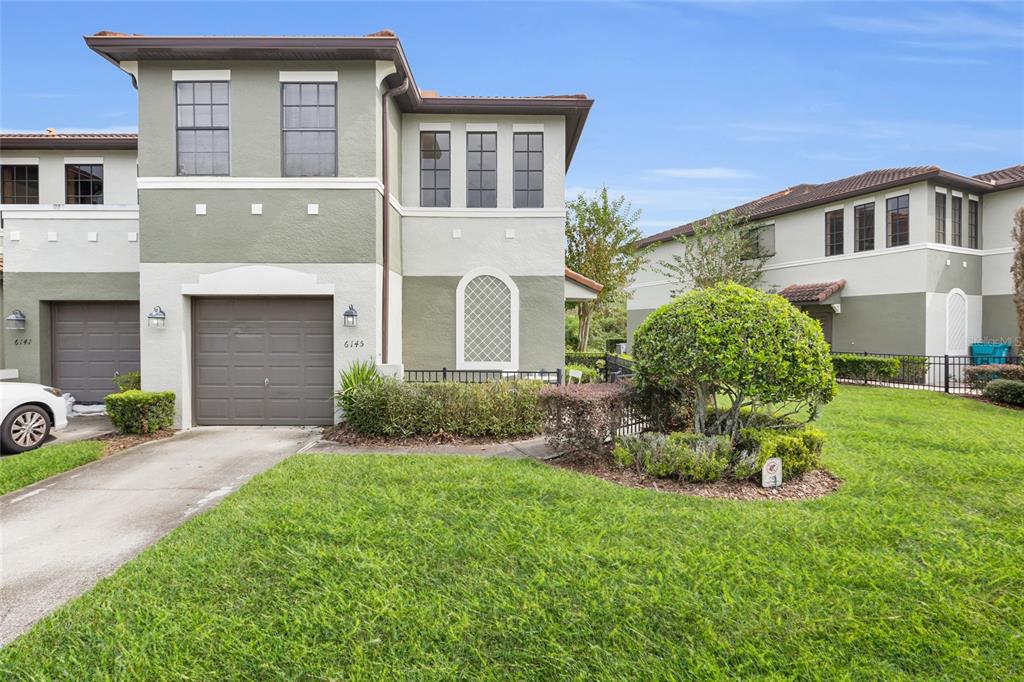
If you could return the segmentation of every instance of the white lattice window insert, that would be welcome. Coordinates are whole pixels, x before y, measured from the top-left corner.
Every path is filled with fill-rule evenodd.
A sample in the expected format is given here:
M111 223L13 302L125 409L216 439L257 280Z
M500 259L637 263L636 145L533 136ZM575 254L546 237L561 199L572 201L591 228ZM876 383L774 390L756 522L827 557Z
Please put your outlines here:
M505 273L494 268L482 267L467 273L460 282L456 292L457 320L457 364L460 369L518 370L518 290L512 279Z
M967 301L965 294L961 291L954 289L947 296L946 316L947 334L947 354L963 355L967 353L968 320Z

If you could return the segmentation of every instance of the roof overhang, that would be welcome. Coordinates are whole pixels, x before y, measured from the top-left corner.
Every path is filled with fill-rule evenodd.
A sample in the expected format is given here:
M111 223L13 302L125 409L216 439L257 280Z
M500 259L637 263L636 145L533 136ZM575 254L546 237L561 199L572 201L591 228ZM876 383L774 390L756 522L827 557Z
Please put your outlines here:
M846 283L845 278L837 281L808 284L794 284L788 286L778 293L795 306L830 305L835 307L841 305L841 293Z
M568 268L564 268L565 280L565 300L569 302L579 302L596 300L599 294L603 289L603 285Z
M401 110L408 113L444 114L545 115L565 117L566 149L565 164L568 169L593 101L584 95L540 97L446 97L426 96L417 85L398 37L385 33L366 36L180 36L94 35L84 37L87 46L121 69L124 62L183 60L298 60L307 61L330 60L358 60L391 61L397 70L388 79L395 85L408 77L410 88L394 99Z
M65 136L0 134L0 150L137 150L137 136L131 135Z

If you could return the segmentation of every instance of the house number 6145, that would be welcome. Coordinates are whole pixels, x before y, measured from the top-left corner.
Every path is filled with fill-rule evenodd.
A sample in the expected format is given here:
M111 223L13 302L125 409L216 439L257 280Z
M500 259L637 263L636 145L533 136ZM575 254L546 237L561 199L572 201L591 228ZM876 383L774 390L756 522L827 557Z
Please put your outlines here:
M364 340L348 340L344 341L344 348L364 348L365 344Z

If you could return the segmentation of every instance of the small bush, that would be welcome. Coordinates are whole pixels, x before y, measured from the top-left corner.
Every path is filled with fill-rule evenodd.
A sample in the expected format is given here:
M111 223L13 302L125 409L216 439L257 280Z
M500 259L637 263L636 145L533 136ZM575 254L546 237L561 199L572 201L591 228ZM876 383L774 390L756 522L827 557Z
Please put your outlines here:
M376 365L372 360L358 360L351 363L348 369L339 371L339 381L340 389L334 393L335 404L347 412L350 407L352 393L358 386L372 385L380 382L382 378L378 372Z
M573 364L571 365L566 365L564 377L567 383L569 380L569 372L572 370L579 370L582 374L581 383L596 383L599 379L600 376L597 369L590 366Z
M544 433L550 446L558 452L581 451L591 453L598 453L606 450L621 422L622 415L631 394L630 385L623 383L611 384L592 384L556 386L546 386L540 392L540 405L545 415Z
M137 371L133 371L116 375L112 378L112 382L117 388L119 392L124 392L130 390L141 390L141 373Z
M899 380L907 383L920 384L924 383L929 367L929 358L920 356L901 356L897 358L899 365Z
M111 394L105 397L106 412L115 428L122 434L147 434L172 425L175 413L175 395L173 391L154 392L135 390L129 390L124 392Z
M1011 405L1020 406L1024 406L1024 381L1020 381L1005 379L995 379L987 383L983 393L985 397L995 401Z
M734 468L735 479L742 480L759 474L766 461L773 457L779 457L782 461L784 480L795 477L821 466L820 456L824 443L824 433L808 425L799 430L782 431L771 429L743 429L737 443L738 454Z
M727 436L704 436L690 432L675 432L669 435L650 432L634 436L622 437L617 441L612 453L613 459L619 466L660 478L674 478L690 482L713 482L718 480L729 470L732 448Z
M665 432L684 430L692 426L695 397L692 392L666 391L649 382L639 387L634 386L630 405L647 419L649 430Z
M973 388L981 390L991 381L998 379L1002 379L1018 381L1024 381L1024 365L998 364L969 366L963 371L967 383Z
M542 383L538 381L501 381L473 384L448 382L416 384L406 383L390 378L383 378L379 381L355 386L345 399L350 401L345 416L346 423L359 433L372 436L399 437L443 435L474 437L511 438L536 435L541 431L543 416L539 406L539 393Z
M865 356L849 354L838 354L832 356L832 362L835 373L838 378L868 381L882 381L895 379L900 374L900 359L893 357Z

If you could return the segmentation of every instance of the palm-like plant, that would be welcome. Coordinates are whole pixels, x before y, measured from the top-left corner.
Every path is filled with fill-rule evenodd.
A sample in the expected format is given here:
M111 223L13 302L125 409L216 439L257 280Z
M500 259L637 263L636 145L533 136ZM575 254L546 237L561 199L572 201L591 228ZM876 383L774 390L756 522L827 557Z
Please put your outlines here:
M373 360L354 360L348 368L339 372L339 381L340 389L334 393L335 403L344 411L348 411L355 390L360 387L373 385L379 383L382 379Z

